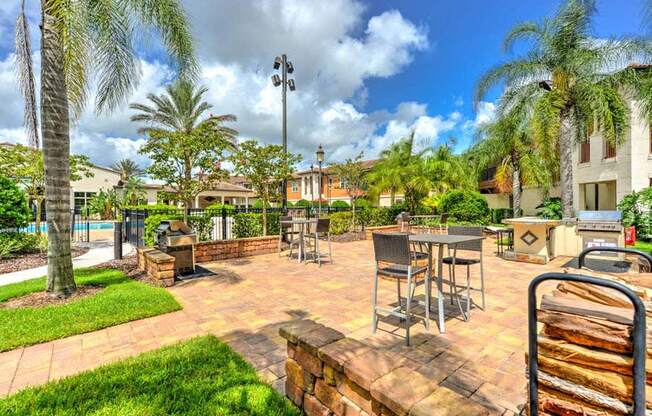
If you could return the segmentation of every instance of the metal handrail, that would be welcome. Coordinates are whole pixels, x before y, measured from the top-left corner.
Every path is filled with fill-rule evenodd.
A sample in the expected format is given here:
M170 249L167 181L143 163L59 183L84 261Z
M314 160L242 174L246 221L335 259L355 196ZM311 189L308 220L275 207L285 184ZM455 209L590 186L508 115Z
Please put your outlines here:
M645 363L646 359L646 311L642 300L635 294L633 290L618 282L600 278L576 274L558 273L545 273L533 279L530 283L528 289L528 349L529 399L530 415L538 416L538 356L536 303L536 289L542 282L550 280L571 281L592 284L617 290L627 296L634 306L633 332L632 336L633 352L633 415L640 416L645 415L646 405L645 395L646 375ZM622 252L639 255L652 262L652 256L631 249L594 247L583 250L579 257L580 268L584 265L584 260L587 254L594 251Z

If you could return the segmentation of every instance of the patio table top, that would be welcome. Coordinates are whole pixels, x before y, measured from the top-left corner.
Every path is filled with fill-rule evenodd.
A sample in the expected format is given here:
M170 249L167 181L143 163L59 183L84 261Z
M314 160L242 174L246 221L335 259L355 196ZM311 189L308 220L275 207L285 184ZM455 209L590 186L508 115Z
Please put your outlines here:
M410 235L409 240L413 242L432 244L452 245L467 242L480 240L484 240L486 238L483 236L453 235L443 234L425 234L414 234Z

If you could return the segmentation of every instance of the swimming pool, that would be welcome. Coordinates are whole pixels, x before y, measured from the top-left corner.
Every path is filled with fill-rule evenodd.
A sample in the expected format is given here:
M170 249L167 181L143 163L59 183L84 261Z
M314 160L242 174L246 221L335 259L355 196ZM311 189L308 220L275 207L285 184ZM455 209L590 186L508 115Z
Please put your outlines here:
M113 222L89 221L88 223L84 222L76 222L74 225L74 231L85 231L86 229L93 230L108 230L113 229ZM35 232L36 227L34 223L33 223L26 227L24 231L31 233ZM47 225L44 221L40 225L41 232L47 232Z

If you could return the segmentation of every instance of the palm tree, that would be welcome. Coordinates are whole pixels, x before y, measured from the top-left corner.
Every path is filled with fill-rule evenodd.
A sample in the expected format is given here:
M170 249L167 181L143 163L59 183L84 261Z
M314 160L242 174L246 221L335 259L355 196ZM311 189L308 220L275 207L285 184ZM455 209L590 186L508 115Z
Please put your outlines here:
M523 105L527 114L531 114L531 121L538 154L551 168L559 164L561 193L564 217L573 217L573 179L572 150L575 141L585 137L588 125L595 121L608 141L615 145L624 140L629 114L629 110L621 93L622 86L632 86L635 93L641 92L642 72L627 66L629 61L650 56L648 42L633 38L615 38L599 39L591 33L591 22L595 13L594 2L590 0L568 0L560 8L556 16L540 23L526 22L518 25L505 37L504 46L507 51L516 40L529 39L533 46L526 54L492 68L480 79L476 88L475 99L476 105L484 98L491 87L503 83L506 89L499 101L498 115L508 113L514 106Z
M99 112L110 111L122 103L136 85L139 77L138 59L134 47L135 35L145 30L158 32L163 44L174 60L180 76L195 76L197 69L192 39L186 17L178 0L147 1L137 0L121 0L89 1L41 0L41 106L41 133L46 175L45 185L48 240L48 274L46 289L53 296L65 297L77 291L72 270L70 231L70 171L69 160L70 138L70 121L79 117L85 106L91 79L97 81L95 108ZM36 100L30 51L28 26L23 7L20 12L16 28L18 74L28 111L32 111ZM31 116L26 114L28 137L37 137L37 127Z
M393 205L396 192L402 191L408 208L411 212L415 213L420 200L428 194L432 185L425 157L425 151L416 152L414 148L414 130L409 136L393 144L380 154L380 160L375 164L368 177L371 195L377 196L384 192L390 192Z
M527 124L527 118L517 111L513 111L480 128L479 133L481 140L473 146L469 153L469 158L479 173L491 167L496 167L496 186L501 192L512 192L512 206L514 217L522 216L521 201L523 185L534 184L541 185L546 192L552 184L552 175L541 162L535 152L534 143Z
M452 142L450 137L448 143L438 146L427 153L426 160L427 173L430 180L430 192L443 193L450 189L459 188L473 188L476 184L468 167L463 158L453 152L451 146L455 142Z
M186 80L180 80L166 87L166 93L160 95L148 94L147 98L153 105L147 105L133 102L129 107L140 112L131 117L131 121L138 122L146 122L146 126L139 129L140 134L147 134L153 130L160 130L176 132L189 133L205 124L211 125L220 136L230 143L232 148L235 146L238 131L222 125L226 122L233 122L237 120L235 115L229 114L216 116L211 114L206 118L202 119L203 114L213 106L202 100L208 89L203 86L198 87Z
M144 174L144 170L138 166L136 162L128 158L120 160L112 165L110 168L120 173L121 180L127 181L131 178L138 178Z

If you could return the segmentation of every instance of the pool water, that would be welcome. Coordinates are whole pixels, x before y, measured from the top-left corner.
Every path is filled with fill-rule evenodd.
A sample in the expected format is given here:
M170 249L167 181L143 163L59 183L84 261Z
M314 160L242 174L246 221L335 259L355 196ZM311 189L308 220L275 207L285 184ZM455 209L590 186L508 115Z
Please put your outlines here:
M113 222L88 221L88 223L84 222L80 223L74 223L74 231L85 231L86 229L93 230L108 230L113 229ZM35 232L35 224L31 223L27 228L26 226L25 231L31 233ZM44 221L40 225L41 232L47 232L47 225Z

